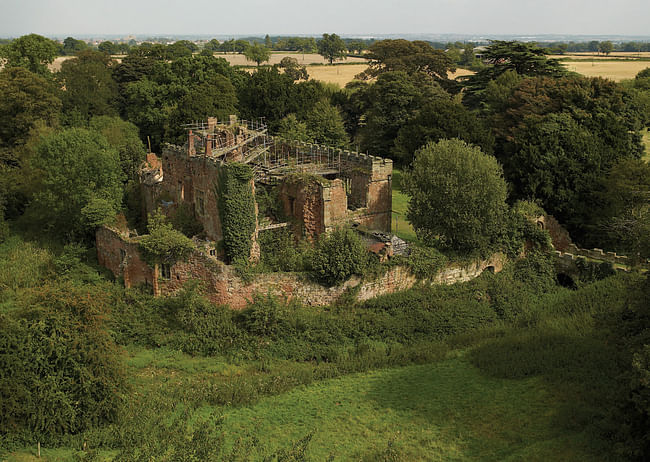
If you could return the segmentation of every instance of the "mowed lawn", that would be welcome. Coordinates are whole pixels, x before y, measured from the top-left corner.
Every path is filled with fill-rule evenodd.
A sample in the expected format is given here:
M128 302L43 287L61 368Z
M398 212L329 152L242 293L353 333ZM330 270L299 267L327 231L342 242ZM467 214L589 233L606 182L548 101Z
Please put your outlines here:
M332 455L336 461L357 460L377 460L390 443L402 458L394 460L423 461L542 461L555 460L574 461L599 460L599 456L589 445L589 437L577 428L569 429L560 423L563 403L541 379L535 378L515 380L493 378L485 375L461 356L433 364L383 370L343 377L299 388L282 395L268 398L251 407L232 409L225 412L224 429L231 444L237 437L254 434L267 449L284 447L314 431L308 452L311 460L325 460Z

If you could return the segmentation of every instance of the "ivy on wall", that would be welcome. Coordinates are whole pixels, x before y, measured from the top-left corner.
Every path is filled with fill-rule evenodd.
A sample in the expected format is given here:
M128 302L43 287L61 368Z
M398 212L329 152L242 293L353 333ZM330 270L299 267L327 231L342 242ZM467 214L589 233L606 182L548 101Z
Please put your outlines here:
M253 172L248 165L232 161L221 168L216 189L222 226L223 238L226 255L230 262L242 259L249 260L252 244L251 237L255 230L256 219L255 212L255 201L252 184Z

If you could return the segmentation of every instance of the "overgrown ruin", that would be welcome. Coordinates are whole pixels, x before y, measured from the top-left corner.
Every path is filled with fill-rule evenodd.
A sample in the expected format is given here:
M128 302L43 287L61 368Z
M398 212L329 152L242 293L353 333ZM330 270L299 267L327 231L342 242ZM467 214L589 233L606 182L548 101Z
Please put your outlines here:
M195 238L198 250L191 260L195 269L179 270L185 266L179 262L171 267L162 264L161 274L154 274L154 270L144 263L138 251L138 236L128 229L102 228L97 233L97 246L100 263L107 267L118 277L122 277L126 286L151 284L156 294L173 291L189 279L196 278L211 283L207 268L223 268L229 259L224 250L224 222L228 220L228 211L220 201L224 184L223 174L234 165L248 165L252 174L249 181L253 197L257 188L272 191L283 220L265 213L254 203L254 224L250 230L250 254L246 256L252 261L259 259L258 232L289 226L294 235L312 240L336 227L349 226L384 235L390 234L392 197L391 188L392 160L331 147L282 139L268 134L266 125L261 122L241 121L232 115L227 122L209 118L207 123L187 125L187 141L184 146L165 145L161 156L149 153L140 173L143 214L148 214L160 207L167 214L182 206L188 206L205 231ZM214 287L214 292L228 289Z

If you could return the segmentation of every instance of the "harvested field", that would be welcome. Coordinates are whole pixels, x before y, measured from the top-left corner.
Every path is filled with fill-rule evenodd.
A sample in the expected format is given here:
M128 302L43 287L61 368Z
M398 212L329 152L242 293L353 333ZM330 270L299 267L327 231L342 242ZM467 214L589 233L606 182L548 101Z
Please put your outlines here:
M353 80L354 76L364 71L368 66L364 64L355 64L353 65L316 66L307 66L307 70L311 79L318 80L329 83L333 83L343 87L349 82ZM450 74L450 78L457 78L458 76L471 75L475 73L465 69L459 69L454 73Z
M277 53L272 53L270 60L267 64L279 64L282 58L287 57L292 57L298 60L299 64L303 65L316 64L325 64L329 62L318 54L313 53L311 54L294 53L288 52L279 52ZM231 53L216 53L215 56L224 58L232 65L239 65L246 66L255 65L255 63L246 60L245 56L243 54ZM335 63L364 63L367 61L362 58L350 57L340 61L335 61Z
M636 59L641 58L650 59L650 52L614 52L607 55L591 52L577 52L573 53L568 53L561 55L552 55L548 57L559 59L589 59L587 60L596 59L604 60L611 59Z
M353 80L356 75L362 72L367 68L367 64L353 64L355 65L313 66L307 66L307 69L310 79L319 80L328 83L333 83L343 87L349 82Z
M601 77L611 79L615 81L620 81L626 79L631 79L635 77L637 73L646 68L650 67L650 62L644 61L621 61L582 61L564 62L562 63L568 70L576 72L589 77Z

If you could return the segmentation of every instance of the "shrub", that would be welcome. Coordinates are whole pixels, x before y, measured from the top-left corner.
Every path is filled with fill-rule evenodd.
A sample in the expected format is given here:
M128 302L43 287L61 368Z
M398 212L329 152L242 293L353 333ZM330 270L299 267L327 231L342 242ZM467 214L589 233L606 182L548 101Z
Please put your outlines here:
M258 241L260 245L261 253L261 259L260 263L267 269L273 271L284 271L288 272L301 271L305 271L309 265L309 260L311 257L312 250L308 243L304 241L297 243L295 238L291 232L285 228L277 229L260 232Z
M318 281L331 285L335 285L344 281L353 275L363 276L370 264L372 258L360 236L354 230L339 228L330 233L320 236L312 261L312 269Z
M174 229L171 224L166 222L166 219L159 209L149 216L149 234L142 237L139 242L140 246L143 251L144 257L147 262L152 265L162 263L174 264L174 262L188 258L191 254L195 247L194 243L180 232Z
M2 432L25 429L47 436L78 432L115 419L126 387L119 353L104 325L104 317L107 303L102 288L90 291L67 282L57 285L49 285L33 289L10 312L0 314L0 428Z
M287 331L289 312L289 308L286 303L269 294L263 296L259 294L254 294L252 302L248 306L241 314L242 325L248 332L254 335L272 338L289 335Z
M441 253L436 249L429 247L413 246L407 261L409 267L415 276L419 279L433 279L448 261L447 257Z
M188 284L174 297L168 303L175 312L175 318L188 335L184 337L181 346L186 353L200 353L206 355L222 352L233 346L243 334L233 321L233 311L227 306L214 305L200 294L196 284Z

